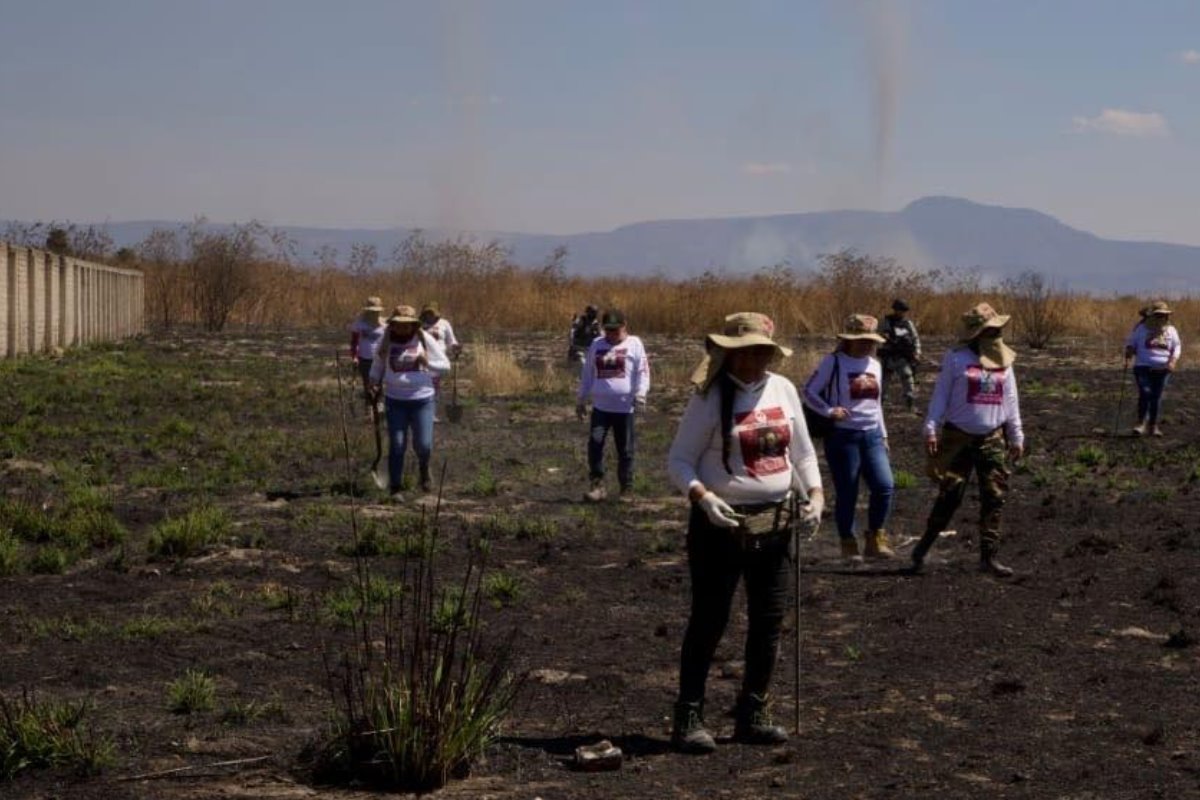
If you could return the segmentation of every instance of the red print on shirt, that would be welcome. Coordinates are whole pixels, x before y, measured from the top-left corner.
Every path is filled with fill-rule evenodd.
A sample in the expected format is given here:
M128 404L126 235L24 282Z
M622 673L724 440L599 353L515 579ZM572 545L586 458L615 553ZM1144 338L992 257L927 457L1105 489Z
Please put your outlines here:
M788 470L787 450L791 436L791 427L780 406L762 409L756 409L735 416L734 430L738 438L747 474L752 477L779 473Z
M1164 330L1156 333L1152 333L1148 335L1145 341L1145 348L1151 350L1170 351L1170 342Z
M613 348L595 353L595 366L597 378L605 379L622 378L625 374L626 350L622 348Z
M415 341L406 345L393 345L389 352L389 364L392 372L412 372L421 370L416 360L420 354L420 347Z
M867 399L880 399L880 387L874 374L869 372L861 373L849 373L849 382L850 396L852 400Z
M1005 369L987 369L977 365L967 366L967 401L972 404L985 405L1001 405L1003 401L1005 374Z

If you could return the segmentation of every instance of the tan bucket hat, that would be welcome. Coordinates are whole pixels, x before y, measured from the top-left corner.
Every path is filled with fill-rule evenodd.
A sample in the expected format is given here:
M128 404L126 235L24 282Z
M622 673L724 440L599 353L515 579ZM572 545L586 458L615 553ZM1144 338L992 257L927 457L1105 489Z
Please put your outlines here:
M986 328L1003 328L1010 320L1012 316L999 314L987 302L981 302L962 315L960 319L959 341L963 343L971 342L981 334Z
M708 352L693 372L690 381L697 386L698 391L705 392L719 373L726 351L753 346L771 346L776 352L774 361L792 356L792 350L777 343L773 338L775 327L773 321L766 315L756 312L738 312L725 317L722 334L709 334L706 338L706 348Z
M1167 302L1159 300L1152 303L1146 308L1146 316L1162 315L1167 316L1171 315L1173 311L1169 306Z
M419 323L416 310L412 306L404 305L396 305L387 320L388 323Z
M366 300L361 310L368 312L382 312L384 309L381 298L377 296L371 296L366 298Z
M837 334L837 338L845 341L866 340L882 343L887 339L878 333L878 321L876 317L863 314L851 314L844 323L842 332Z

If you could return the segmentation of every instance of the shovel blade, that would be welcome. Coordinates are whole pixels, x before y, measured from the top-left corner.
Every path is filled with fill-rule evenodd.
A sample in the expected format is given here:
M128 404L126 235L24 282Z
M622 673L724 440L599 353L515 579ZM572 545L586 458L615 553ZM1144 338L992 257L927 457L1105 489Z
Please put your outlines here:
M384 489L387 487L387 479L376 469L372 469L370 473L372 479L377 488Z

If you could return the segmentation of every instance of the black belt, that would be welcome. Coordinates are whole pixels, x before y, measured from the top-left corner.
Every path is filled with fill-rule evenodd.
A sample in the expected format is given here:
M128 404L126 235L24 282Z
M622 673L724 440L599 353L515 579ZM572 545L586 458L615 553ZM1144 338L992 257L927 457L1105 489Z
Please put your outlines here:
M771 511L777 511L783 509L787 502L786 498L782 500L774 502L747 504L733 504L731 507L739 514L748 516L752 516Z

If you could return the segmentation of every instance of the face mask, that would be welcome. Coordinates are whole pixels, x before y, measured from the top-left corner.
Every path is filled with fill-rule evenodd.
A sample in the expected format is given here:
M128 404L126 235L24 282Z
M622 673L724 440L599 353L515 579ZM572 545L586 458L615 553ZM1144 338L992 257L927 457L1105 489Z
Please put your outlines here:
M981 337L977 340L980 357L1005 367L1010 366L1015 358L1015 353L1004 342L1002 336L994 337Z

